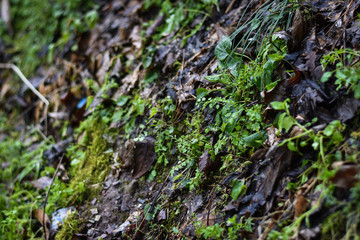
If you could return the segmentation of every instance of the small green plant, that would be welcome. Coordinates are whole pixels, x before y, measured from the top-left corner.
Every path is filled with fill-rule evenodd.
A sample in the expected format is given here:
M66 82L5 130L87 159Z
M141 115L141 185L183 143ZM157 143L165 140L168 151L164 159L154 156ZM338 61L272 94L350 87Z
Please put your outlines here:
M183 47L188 39L196 33L203 25L206 19L210 16L211 10L214 7L218 8L218 0L211 0L193 1L187 0L183 2L182 1L178 1L174 3L168 0L163 1L151 0L146 0L144 4L144 8L148 9L152 6L157 6L161 8L159 15L161 16L165 16L165 22L157 28L157 33L152 36L153 40L157 41L163 37L175 32L174 37L178 37L180 33L184 37L182 41L181 47ZM200 15L204 16L203 17L202 21L195 26L195 28L191 28L187 27L193 22L193 20ZM152 22L144 24L144 27L150 27Z
M360 61L359 63L360 52L352 49L337 49L322 57L321 63L325 71L330 63L330 65L335 65L335 70L325 72L321 79L322 82L326 82L333 76L336 78L335 83L337 86L337 90L343 87L349 90L353 90L355 98L360 98Z
M45 141L39 141L39 143L33 150L29 151L29 143L25 143L21 138L30 139L40 139L37 131L33 130L24 135L15 135L9 136L0 142L0 163L4 166L0 170L0 234L3 239L21 239L22 237L33 237L36 235L32 230L32 220L31 211L35 209L40 208L43 201L44 192L31 186L29 180L39 178L42 173L42 166L44 165L43 152L50 147L49 142ZM8 126L3 129L12 129ZM22 234L26 232L26 236Z
M228 228L227 227L228 233L228 238L232 240L238 239L241 234L241 232L245 231L248 232L252 232L252 227L253 223L252 222L252 218L247 218L244 222L244 216L241 217L239 223L235 220L237 216L235 214L232 218L228 218L227 222Z
M200 221L195 223L196 231L196 233L199 238L203 238L208 239L210 238L215 239L229 239L234 240L239 239L242 233L245 232L251 232L253 223L251 218L244 220L244 216L243 215L238 223L236 219L237 215L232 216L234 217L229 218L226 222L226 226L223 227L221 224L217 223L211 226L203 226Z
M281 146L286 144L288 148L301 154L303 148L310 145L317 154L311 165L298 177L298 182L289 184L289 190L294 192L311 178L315 178L317 182L316 191L322 192L318 200L317 204L300 216L294 221L285 220L278 223L279 229L271 231L268 235L269 239L290 239L298 230L304 221L309 227L309 216L320 207L322 200L327 207L344 204L334 196L334 187L331 181L337 171L330 168L333 162L338 162L353 159L350 161L358 162L351 147L344 143L344 134L347 127L337 120L331 122L322 130L316 132L312 129L307 128L311 126L311 122L306 126L302 126L293 118L288 110L289 106L289 99L282 102L272 102L271 105L274 109L285 112L280 112L277 117L276 125L280 131L286 135L294 127L298 127L298 134L286 139L278 145ZM337 236L343 236L347 230L352 232L347 236L354 236L355 232L352 230L357 223L353 220L358 216L352 209L359 207L352 198L347 204L348 208L343 208L332 215L336 222L333 219L325 221L322 226L324 236L332 237ZM347 215L353 219L347 222L346 226L340 223L345 221L343 217ZM335 232L331 230L336 224L338 231ZM350 191L354 194L356 187ZM308 161L305 160L303 166Z
M14 43L12 51L17 53L13 60L15 61L26 75L31 75L39 64L43 63L46 55L46 47L48 46L49 59L52 60L52 56L56 47L61 49L75 34L91 29L98 19L96 11L96 5L92 0L84 1L77 0L71 1L66 1L56 0L51 2L39 0L26 0L22 1L16 0L11 2L11 12L13 28L17 30L12 38L7 34L0 34L5 41ZM40 34L43 37L39 38Z
M199 237L201 236L206 239L210 238L217 239L222 239L223 237L223 235L222 235L225 230L219 223L214 224L216 225L205 227L201 225L201 222L197 222L196 227L196 232Z

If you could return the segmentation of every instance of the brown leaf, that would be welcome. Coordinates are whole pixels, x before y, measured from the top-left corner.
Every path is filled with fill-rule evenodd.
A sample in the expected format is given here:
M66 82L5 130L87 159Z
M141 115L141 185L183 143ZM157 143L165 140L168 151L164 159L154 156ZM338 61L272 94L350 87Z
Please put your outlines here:
M288 80L287 85L287 86L291 87L297 84L298 84L301 79L301 72L297 69L295 68L294 70L295 74L296 75L294 75Z
M119 158L121 162L121 168L124 169L132 169L134 164L134 156L135 142L131 139L130 139L125 142L124 146L120 147L118 154Z
M340 188L349 189L353 187L359 180L355 175L360 174L360 168L357 164L350 162L336 162L332 164L333 169L334 168L338 168L338 169L335 175L329 179L334 185Z
M32 212L32 217L37 219L41 224L44 227L45 231L45 239L49 239L49 235L50 233L49 231L51 226L51 222L50 222L49 218L46 213L45 213L40 209L34 209Z
M297 194L295 202L295 217L297 218L305 212L307 208L307 201L305 197L301 194Z
M268 128L267 127L266 132L268 136L265 142L266 145L271 146L272 146L280 142L280 138L277 136L277 132L279 131L278 129L272 126Z
M135 162L134 170L132 175L134 178L138 178L144 175L150 168L152 164L155 160L156 155L155 150L155 144L156 140L152 137L147 136L144 141L140 141L135 143L134 158L134 164Z
M140 72L140 68L142 64L139 64L134 70L131 74L127 75L122 81L122 85L120 89L120 93L125 95L130 92L130 90L134 88L135 85L139 78Z
M165 17L165 15L161 15L155 19L154 23L148 28L147 28L145 36L148 37L149 37L155 33L157 27L164 23Z
M216 219L217 219L215 215L215 212L213 212L210 214L209 215L207 209L206 211L205 209L201 215L201 222L203 226L212 226L216 223Z
M296 11L293 21L292 28L292 46L291 51L295 51L300 48L301 43L304 38L306 30L306 24L307 24L303 16L302 15L300 8L299 7Z
M261 163L262 167L258 170L259 172L255 178L256 180L255 195L251 198L250 203L246 203L241 211L242 215L246 213L252 215L256 213L261 207L265 207L264 213L267 213L272 206L275 195L274 190L276 187L279 180L285 172L295 159L295 153L291 151L285 146L279 146L276 144L270 147Z
M211 154L209 153L209 149L205 149L207 150L200 156L199 161L199 170L200 172L204 172L206 176L209 173L212 161L211 160Z
M130 38L131 41L133 45L137 50L141 49L142 45L141 30L139 26L137 24L132 30L129 38Z
M204 172L206 176L207 175L212 171L216 170L219 166L220 161L221 162L219 157L215 157L215 158L213 161L211 158L211 153L210 155L208 148L200 157L198 161L198 168L200 172Z
M101 66L97 73L96 74L97 79L98 77L98 81L100 85L103 85L105 78L106 75L111 66L110 55L109 51L106 51L103 57L101 62Z
M38 179L37 180L32 182L31 185L36 188L40 189L44 189L45 190L47 186L49 186L51 183L52 179L49 177L42 177Z

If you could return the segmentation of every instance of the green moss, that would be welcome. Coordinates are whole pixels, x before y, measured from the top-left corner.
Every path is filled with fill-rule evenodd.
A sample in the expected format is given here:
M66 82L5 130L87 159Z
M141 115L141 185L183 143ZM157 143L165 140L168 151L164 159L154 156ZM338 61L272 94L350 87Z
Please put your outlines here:
M322 227L322 235L321 239L339 239L344 235L345 231L345 227L343 223L346 222L346 215L339 211L332 214L323 222Z
M105 124L99 116L92 116L83 122L79 129L85 134L83 140L74 147L67 153L71 160L76 160L77 162L70 170L72 177L68 187L74 191L68 201L68 205L72 205L75 203L81 203L82 205L86 205L85 200L92 199L98 195L101 191L100 184L110 172L110 156L106 151L108 147L106 141L102 138L107 131L107 124ZM66 220L61 230L56 234L56 239L71 239L74 233L78 232L82 225L82 220L76 215L71 215Z
M100 189L98 183L102 182L108 174L110 170L110 166L109 162L110 158L109 154L105 153L107 149L107 142L102 138L107 131L107 126L100 117L92 117L84 122L83 126L85 130L86 138L84 141L84 146L82 149L77 147L72 150L83 151L81 155L83 156L80 160L71 170L72 179L69 186L76 191L70 201L70 203L75 201L80 202L90 198L99 193ZM70 158L72 153L70 152Z
M57 240L61 240L72 239L73 235L73 234L77 233L82 222L78 217L77 213L75 212L65 219L61 229L56 235L55 238Z
M350 201L348 202L342 207L325 219L322 224L322 234L321 239L360 239L360 234L359 230L360 222L360 184L356 184L350 191L351 192Z

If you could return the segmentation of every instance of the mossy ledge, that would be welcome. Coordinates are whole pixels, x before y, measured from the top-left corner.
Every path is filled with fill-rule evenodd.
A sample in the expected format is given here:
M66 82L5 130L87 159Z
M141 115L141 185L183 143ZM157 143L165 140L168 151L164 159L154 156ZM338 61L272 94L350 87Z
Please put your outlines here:
M86 205L86 201L94 198L101 193L101 183L109 173L110 169L110 155L105 152L108 146L107 142L102 138L108 130L107 124L103 121L101 117L95 115L84 121L77 130L78 134L78 142L75 147L68 150L68 156L71 162L75 151L83 151L81 161L77 163L69 171L72 177L69 183L69 188L74 190L74 194L68 199L68 206L80 204L82 205ZM79 231L82 221L76 213L69 216L65 221L61 229L56 235L56 239L71 239L72 234Z

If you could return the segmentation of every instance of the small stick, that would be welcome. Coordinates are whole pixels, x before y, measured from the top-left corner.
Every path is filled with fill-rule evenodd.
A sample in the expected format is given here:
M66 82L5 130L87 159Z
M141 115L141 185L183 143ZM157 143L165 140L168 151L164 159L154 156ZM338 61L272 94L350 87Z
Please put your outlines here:
M39 92L38 91L31 83L23 74L19 68L15 65L14 64L10 64L6 63L7 64L1 63L0 64L0 68L11 69L18 75L25 84L29 87L31 91L37 95L47 106L49 105L49 101Z
M43 214L43 229L45 234L44 239L47 240L49 239L47 239L46 230L46 226L44 221L45 217L46 205L47 205L48 197L50 190L56 176L60 166L64 157L64 153L61 157L54 174L51 182L48 189L46 194L45 199Z

